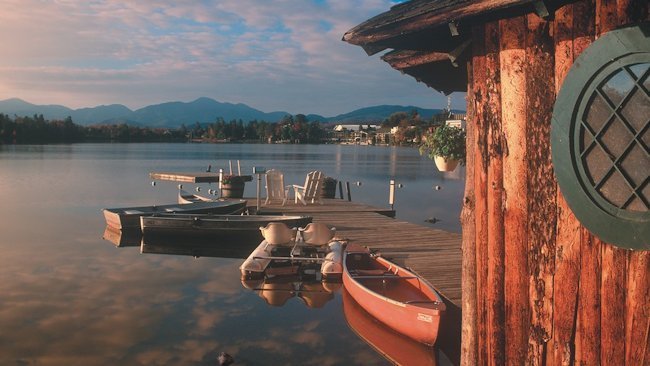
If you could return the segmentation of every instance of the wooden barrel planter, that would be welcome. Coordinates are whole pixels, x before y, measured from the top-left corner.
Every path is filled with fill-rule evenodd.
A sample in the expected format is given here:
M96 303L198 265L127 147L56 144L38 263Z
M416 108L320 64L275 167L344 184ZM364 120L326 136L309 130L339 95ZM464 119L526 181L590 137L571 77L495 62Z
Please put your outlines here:
M222 184L221 189L221 196L224 198L243 198L244 190L245 186L245 182L241 181L242 182L234 182L226 184Z

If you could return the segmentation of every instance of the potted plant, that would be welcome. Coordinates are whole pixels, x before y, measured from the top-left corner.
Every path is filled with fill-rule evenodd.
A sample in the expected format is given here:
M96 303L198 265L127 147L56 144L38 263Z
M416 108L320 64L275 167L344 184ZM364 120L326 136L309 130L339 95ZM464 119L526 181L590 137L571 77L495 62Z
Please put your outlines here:
M431 133L423 135L419 150L422 155L427 154L429 158L433 160L440 171L453 171L459 163L465 165L466 144L465 140L466 136L465 131L460 128L445 125L441 125Z
M223 175L221 181L221 196L225 198L242 198L244 190L245 185L245 181L243 177L238 175Z

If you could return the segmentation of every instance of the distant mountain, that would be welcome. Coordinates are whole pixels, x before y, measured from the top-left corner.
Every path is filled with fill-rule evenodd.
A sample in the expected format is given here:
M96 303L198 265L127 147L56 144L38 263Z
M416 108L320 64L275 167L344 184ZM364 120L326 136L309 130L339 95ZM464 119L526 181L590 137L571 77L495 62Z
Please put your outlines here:
M17 98L0 101L0 113L4 113L12 117L15 115L18 116L30 116L43 114L46 119L63 119L72 115L73 110L67 107L59 105L37 105L29 103Z
M92 108L82 108L74 110L64 106L56 105L35 105L16 98L0 101L0 112L12 116L30 116L43 114L44 118L49 120L62 119L70 116L74 122L81 125L126 123L132 125L169 128L177 128L184 124L189 127L195 123L211 123L220 117L227 121L240 119L245 122L253 120L263 120L269 122L277 122L290 113L281 111L266 113L241 103L236 104L219 102L213 99L203 97L190 102L170 102L147 106L133 111L123 105L118 104L97 106ZM315 114L306 114L307 120L328 123L379 123L395 112L405 112L409 113L414 110L423 118L429 118L442 111L438 109L427 109L411 106L381 105L360 109L333 117L325 117Z
M368 123L369 122L381 122L393 114L399 112L411 113L415 109L422 119L428 119L437 114L441 113L442 110L438 109L427 109L411 106L385 105L379 105L360 109L333 117L327 119L328 122L334 122L344 124L348 124L358 122Z
M226 121L236 120L240 119L246 122L253 120L263 120L273 122L278 121L289 113L285 112L276 112L266 113L250 107L244 104L222 103L209 98L204 97L188 103L180 102L171 102L149 106L136 110L132 115L128 116L129 119L144 125L156 127L177 127L184 123L187 125L197 122L202 123L207 123L214 122L219 116Z

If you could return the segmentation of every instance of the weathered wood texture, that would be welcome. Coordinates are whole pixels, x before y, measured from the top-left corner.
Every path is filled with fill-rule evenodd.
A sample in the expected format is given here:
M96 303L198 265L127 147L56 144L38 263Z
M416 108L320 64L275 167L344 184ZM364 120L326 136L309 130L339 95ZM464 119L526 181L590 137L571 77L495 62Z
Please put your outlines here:
M476 202L474 192L475 188L473 184L466 184L464 193L463 206L461 214L461 223L463 232L462 243L462 324L468 324L467 328L463 325L461 337L463 341L461 345L461 365L467 365L476 364L476 338L477 334L475 326L477 320L476 297L476 270L476 252L475 219L474 215ZM467 141L466 166L466 179L475 180L475 163L476 155L473 148L476 144L475 124L469 124L466 130ZM467 114L469 119L476 119L476 105L468 105ZM470 62L467 66L469 76L468 83L472 85L472 66ZM468 88L470 96L474 89Z
M548 21L533 14L520 15L473 26L468 99L474 146L468 146L468 153L473 159L473 171L467 182L473 189L474 226L463 231L474 238L475 255L467 265L475 267L476 278L468 279L476 295L472 306L476 323L472 324L469 317L462 324L470 338L463 341L463 349L477 352L463 359L463 364L554 365L647 365L650 360L650 253L623 250L602 241L582 227L571 211L557 186L551 161L550 132L551 115L556 95L575 59L603 33L632 22L649 19L647 1L623 0L582 0L560 7Z
M489 112L486 108L486 101L488 97L487 87L485 83L473 82L471 86L472 92L467 100L474 105L472 114L475 138L475 145L467 145L469 151L474 153L474 187L475 203L474 207L475 236L476 290L474 294L476 312L476 323L463 323L463 327L470 327L472 332L476 333L475 344L471 344L471 339L463 339L463 348L476 349L475 359L463 358L463 366L470 366L485 363L487 352L486 344L487 336L486 332L487 312L485 298L477 296L478 292L482 293L487 281L487 230L487 168L488 164L487 145L487 119ZM483 27L474 27L472 36L478 41L473 43L473 55L471 63L472 69L472 80L487 80L487 70L485 46L485 31ZM466 184L471 185L467 179Z

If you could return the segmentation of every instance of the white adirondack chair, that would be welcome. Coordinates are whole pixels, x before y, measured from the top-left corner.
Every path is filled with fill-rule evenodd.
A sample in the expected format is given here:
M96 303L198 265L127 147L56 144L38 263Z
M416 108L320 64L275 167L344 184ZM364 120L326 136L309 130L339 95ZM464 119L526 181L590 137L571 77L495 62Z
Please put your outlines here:
M307 174L304 186L296 185L292 186L294 190L295 203L298 203L299 199L303 205L307 205L307 202L316 203L322 204L321 197L321 192L323 188L323 184L325 176L321 171L313 171Z
M265 204L273 203L271 202L276 201L280 201L283 206L285 205L288 197L290 186L285 187L284 182L284 176L282 172L278 170L272 169L267 172L265 177L266 189L267 194L266 197Z

